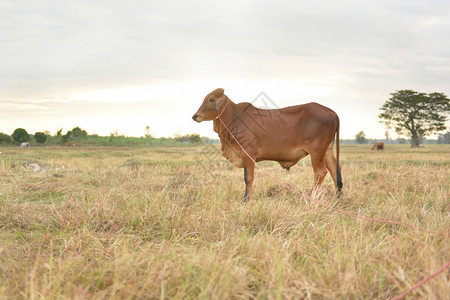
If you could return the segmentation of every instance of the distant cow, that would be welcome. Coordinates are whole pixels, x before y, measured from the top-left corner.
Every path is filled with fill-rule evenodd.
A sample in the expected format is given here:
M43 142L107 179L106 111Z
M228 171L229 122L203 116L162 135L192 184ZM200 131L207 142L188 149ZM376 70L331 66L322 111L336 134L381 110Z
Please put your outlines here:
M384 150L384 143L382 142L377 142L379 143L374 143L373 148L372 146L371 150L375 150L376 148L377 152L379 150Z
M252 185L254 177L254 160L257 162L267 160L277 161L284 168L288 170L300 160L310 154L314 174L314 187L319 188L329 170L339 195L343 186L342 182L339 161L339 119L336 113L328 108L316 103L311 103L279 109L260 109L255 107L250 103L234 103L224 94L224 90L220 88L208 94L200 107L192 118L198 122L213 120L214 130L219 135L222 146L222 156L226 157L235 167L244 168L244 180L246 185L245 200L250 199L252 192ZM252 159L247 156L225 127L225 124ZM336 158L333 152L333 145L336 135Z
M22 142L20 145L20 147L30 147L30 143L28 142Z

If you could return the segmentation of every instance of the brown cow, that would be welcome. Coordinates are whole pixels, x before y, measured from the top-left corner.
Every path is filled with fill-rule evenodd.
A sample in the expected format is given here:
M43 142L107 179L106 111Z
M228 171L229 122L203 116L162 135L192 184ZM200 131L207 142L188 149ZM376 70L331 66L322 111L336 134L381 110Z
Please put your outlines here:
M376 142L378 143L374 143L373 148L372 146L371 150L375 150L376 148L377 152L379 150L384 150L384 143L382 142Z
M193 120L199 122L213 120L214 130L219 135L222 146L222 156L226 157L235 167L244 168L244 180L246 185L245 200L250 199L252 192L252 185L254 177L254 164L253 160L257 162L267 160L277 161L284 168L288 170L300 160L310 154L314 174L314 187L318 188L329 170L333 179L339 196L343 187L339 163L339 119L336 113L328 108L316 103L311 103L279 109L260 109L255 107L250 103L234 103L224 94L224 90L220 88L208 94L199 109L193 116ZM253 159L249 158L223 125L224 123L237 140ZM333 152L333 144L336 134L336 158Z

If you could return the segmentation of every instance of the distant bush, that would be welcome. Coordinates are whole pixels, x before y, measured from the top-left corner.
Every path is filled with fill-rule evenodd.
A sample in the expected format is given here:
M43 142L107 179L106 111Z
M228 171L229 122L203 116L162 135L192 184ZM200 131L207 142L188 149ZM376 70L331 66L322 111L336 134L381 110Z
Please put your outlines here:
M0 144L9 144L13 142L13 139L9 135L2 133L0 133Z
M88 133L84 130L79 127L76 127L66 133L62 138L62 142L65 143L70 139L78 141L81 141L86 139L88 135Z
M48 137L48 135L43 132L36 132L34 135L34 137L35 141L39 144L41 144L45 143Z
M191 144L203 144L203 141L199 134L189 134L191 135L176 136L175 139L177 142Z
M399 144L406 144L406 139L404 138L398 138L397 141Z
M361 144L366 144L368 142L368 138L367 140L365 133L362 131L361 131L355 135L355 139L356 143Z
M203 142L203 144L220 144L220 139L216 138L217 139L213 139L208 137L202 136L201 138Z
M439 144L450 144L450 131L443 134L439 134L437 142Z

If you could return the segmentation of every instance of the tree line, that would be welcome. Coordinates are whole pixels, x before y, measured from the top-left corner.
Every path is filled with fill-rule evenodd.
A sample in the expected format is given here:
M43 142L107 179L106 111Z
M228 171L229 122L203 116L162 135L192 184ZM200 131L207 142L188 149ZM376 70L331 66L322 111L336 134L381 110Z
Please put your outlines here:
M79 127L75 127L64 134L62 133L63 129L59 130L53 135L47 131L30 134L23 128L16 128L11 135L0 133L0 144L5 145L19 145L22 143L30 143L36 145L117 145L129 146L148 145L163 145L167 146L186 145L196 145L206 143L214 143L215 141L206 137L202 137L198 134L177 135L174 137L167 137L157 138L153 137L148 133L142 137L132 137L121 135L116 132L112 133L108 136L100 136L96 134L88 134L87 131Z
M376 139L367 137L363 130L356 134L354 139L346 140L340 140L345 144L368 144L378 142L382 142L392 144L407 144L407 143L411 144L412 140L403 137L399 137L395 139L390 138L387 134L384 139ZM420 142L422 144L450 144L450 131L443 134L438 134L437 139L421 139Z

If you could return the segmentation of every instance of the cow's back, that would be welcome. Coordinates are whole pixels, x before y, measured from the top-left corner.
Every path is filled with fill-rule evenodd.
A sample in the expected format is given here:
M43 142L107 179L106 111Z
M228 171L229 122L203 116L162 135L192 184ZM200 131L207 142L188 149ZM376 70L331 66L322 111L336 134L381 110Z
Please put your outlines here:
M315 147L321 147L326 149L333 139L337 124L337 115L330 109L317 103L311 103L278 109L259 109L248 103L241 103L237 105L238 111L238 118L242 123L241 138L249 142L249 147L254 148L257 156L260 160L293 161L297 157L302 156L314 150Z

